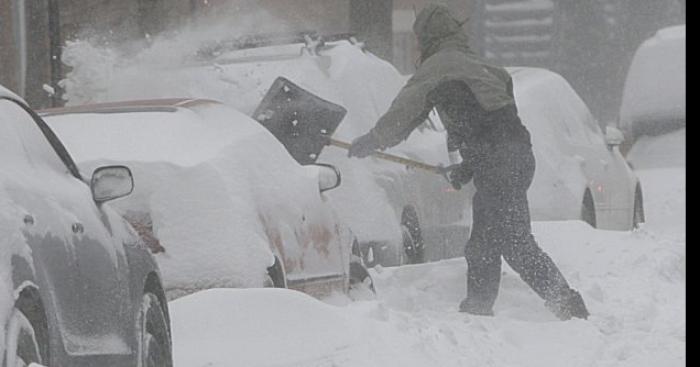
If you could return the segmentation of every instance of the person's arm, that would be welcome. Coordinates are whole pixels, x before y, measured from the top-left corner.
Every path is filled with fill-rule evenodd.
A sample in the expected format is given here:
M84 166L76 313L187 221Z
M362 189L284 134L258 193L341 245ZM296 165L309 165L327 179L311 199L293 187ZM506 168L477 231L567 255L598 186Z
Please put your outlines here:
M433 107L432 100L428 97L437 86L435 82L417 72L407 83L401 90L386 113L379 119L375 126L370 132L375 137L380 149L383 149L394 146L407 139L413 130L426 120Z
M350 147L348 155L362 158L367 156L377 149L385 149L397 145L408 137L413 130L426 120L433 106L432 102L428 96L439 85L440 74L423 64L410 79L395 98L387 112L382 116L368 133L355 139Z

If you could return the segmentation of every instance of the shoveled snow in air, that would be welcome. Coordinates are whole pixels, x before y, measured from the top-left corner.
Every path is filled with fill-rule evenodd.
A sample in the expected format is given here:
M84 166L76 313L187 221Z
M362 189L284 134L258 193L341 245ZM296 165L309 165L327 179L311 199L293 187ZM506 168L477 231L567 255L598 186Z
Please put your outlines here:
M176 363L185 366L225 366L241 362L248 366L534 366L540 367L579 366L685 366L686 331L685 304L686 269L685 242L685 190L683 169L673 173L668 183L666 173L652 170L639 172L647 191L654 199L647 200L648 224L632 233L595 230L582 222L535 222L533 230L538 241L558 263L573 287L581 291L591 312L589 320L559 321L545 309L541 300L506 265L494 317L478 317L457 312L457 305L465 294L465 260L455 259L426 264L372 270L378 298L352 301L340 295L321 302L301 294L284 290L210 290L171 302Z

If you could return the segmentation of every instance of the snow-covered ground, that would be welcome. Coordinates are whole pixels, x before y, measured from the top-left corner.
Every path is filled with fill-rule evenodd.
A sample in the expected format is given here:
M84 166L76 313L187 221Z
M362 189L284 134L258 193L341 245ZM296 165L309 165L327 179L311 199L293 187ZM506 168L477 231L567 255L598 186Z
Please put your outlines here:
M478 317L457 312L457 305L464 296L466 263L462 258L426 264L372 270L378 294L377 298L355 297L354 301L342 295L319 301L298 292L276 289L220 289L205 291L170 302L176 366L404 366L552 366L684 366L686 344L685 167L639 170L644 187L647 223L635 232L597 231L578 221L534 223L533 230L540 244L557 262L571 284L583 294L591 314L588 320L559 321L545 309L540 299L506 265L494 317Z

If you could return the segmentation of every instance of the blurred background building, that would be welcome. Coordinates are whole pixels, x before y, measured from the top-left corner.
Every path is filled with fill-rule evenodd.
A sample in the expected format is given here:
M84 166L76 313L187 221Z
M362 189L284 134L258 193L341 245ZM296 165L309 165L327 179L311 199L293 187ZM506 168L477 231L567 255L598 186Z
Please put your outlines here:
M278 27L274 24L255 24L250 32L299 32L314 31L320 34L355 34L373 53L393 63L403 74L413 73L418 58L415 38L411 29L416 14L429 0L91 0L2 0L0 6L0 83L22 95L36 108L61 105L59 82L67 71L61 60L61 48L66 41L98 35L106 45L129 41L136 47L148 45L149 40L158 35L210 17L228 20L232 26L246 22L252 13L264 12L271 23L281 23L286 27ZM438 0L455 11L458 17L469 20L466 26L474 49L487 58L504 66L533 66L549 68L563 75L586 101L599 119L606 121L616 118L624 77L633 53L642 41L664 26L686 23L685 0Z

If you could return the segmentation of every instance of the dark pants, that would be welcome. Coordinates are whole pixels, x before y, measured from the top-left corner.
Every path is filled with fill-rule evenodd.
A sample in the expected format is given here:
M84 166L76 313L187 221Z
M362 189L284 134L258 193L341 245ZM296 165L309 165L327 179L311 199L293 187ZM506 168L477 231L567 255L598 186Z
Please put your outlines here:
M537 244L531 232L530 216L527 198L527 191L532 181L535 168L535 161L529 141L502 141L497 145L485 148L474 173L474 183L477 190L473 199L473 226L471 236L465 248L465 256L468 264L467 285L467 300L482 309L491 310L497 298L501 273L501 256L536 293L545 300L554 300L564 290L568 289L568 284L552 260Z

